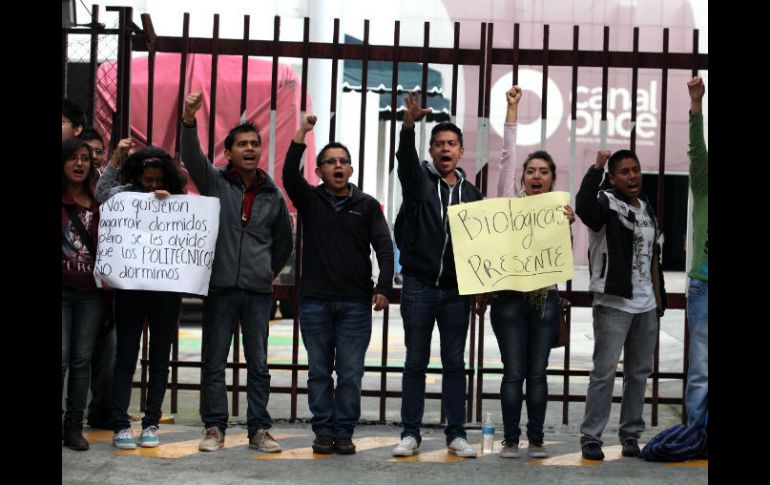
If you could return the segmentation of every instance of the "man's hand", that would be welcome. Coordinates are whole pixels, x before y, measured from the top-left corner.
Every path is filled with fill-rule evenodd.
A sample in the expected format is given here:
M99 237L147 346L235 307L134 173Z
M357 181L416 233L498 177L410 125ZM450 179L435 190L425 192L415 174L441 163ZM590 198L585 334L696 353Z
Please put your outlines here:
M195 93L191 93L186 97L184 102L183 119L184 122L189 124L194 122L196 112L201 108L203 100L202 94L199 92Z
M702 108L702 100L705 94L705 85L701 77L694 77L689 81L687 83L688 90L691 100L691 113L700 113Z
M603 170L608 160L611 156L612 152L609 150L603 149L605 150L599 150L597 154L596 163L595 161L594 167L599 170Z
M409 128L413 127L415 121L419 121L425 115L432 112L432 109L428 108L423 109L419 107L419 92L415 90L415 91L407 93L404 98L406 105L406 109L404 113L403 124L404 127Z
M372 303L375 311L380 311L388 308L389 304L389 300L385 295L381 294L374 294L372 298Z
M304 138L307 132L312 131L317 121L317 116L313 115L306 115L304 119L301 122L299 127L295 133L293 140L296 143L304 143Z
M153 192L155 196L159 199L164 199L167 197L171 195L167 190L163 190L162 189L158 190L154 190Z

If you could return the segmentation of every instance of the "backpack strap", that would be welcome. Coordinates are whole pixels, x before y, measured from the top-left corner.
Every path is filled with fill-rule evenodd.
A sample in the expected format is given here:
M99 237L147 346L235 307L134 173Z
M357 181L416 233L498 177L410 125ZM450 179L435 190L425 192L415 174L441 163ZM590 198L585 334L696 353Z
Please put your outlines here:
M96 256L96 249L92 238L82 223L75 209L72 205L65 205L64 207L68 214L81 240L86 246L91 255Z

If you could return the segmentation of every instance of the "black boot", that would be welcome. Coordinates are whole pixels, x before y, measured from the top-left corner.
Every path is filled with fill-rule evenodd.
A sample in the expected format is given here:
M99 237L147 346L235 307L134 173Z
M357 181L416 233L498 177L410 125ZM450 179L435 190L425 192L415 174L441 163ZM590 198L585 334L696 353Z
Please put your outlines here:
M84 451L89 449L89 443L83 435L82 430L83 429L82 422L74 421L65 421L63 425L63 430L62 435L63 445L71 449L78 451Z

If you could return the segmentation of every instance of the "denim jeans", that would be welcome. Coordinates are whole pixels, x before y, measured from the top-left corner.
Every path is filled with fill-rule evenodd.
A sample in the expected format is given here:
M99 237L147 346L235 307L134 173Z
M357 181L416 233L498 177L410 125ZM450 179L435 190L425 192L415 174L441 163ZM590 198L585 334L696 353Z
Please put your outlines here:
M117 336L114 324L108 325L106 321L100 328L91 362L91 397L87 411L88 422L99 424L112 420L113 392L113 381L116 352ZM108 313L112 313L112 304L106 309Z
M406 357L402 382L402 393L401 416L403 427L401 437L412 436L421 441L420 428L424 412L425 378L431 350L431 340L434 322L437 322L440 334L442 370L442 401L448 423L444 430L448 444L457 437L464 438L466 386L464 354L469 324L470 297L458 295L458 290L441 288L426 284L411 276L405 275L402 291L401 308L405 335Z
M689 364L685 400L689 426L705 429L708 418L708 281L691 278L689 284L687 303L687 310L689 341Z
M80 423L83 419L87 400L90 378L91 360L99 329L104 319L104 306L100 291L85 291L70 289L62 289L62 395L64 388L64 378L68 374L65 421L76 421Z
M162 404L167 386L171 345L178 323L181 306L181 294L173 292L140 290L125 290L119 289L114 291L114 305L116 321L117 348L113 384L113 428L115 432L131 426L128 409L130 403L133 377L136 367L142 331L146 320L149 326L149 378L145 414L142 421L142 428L159 425Z
M491 322L500 349L503 366L503 377L500 388L505 439L518 442L521 432L519 426L523 397L523 384L526 379L527 427L527 436L530 442L542 442L544 437L543 428L547 407L548 391L546 370L552 345L558 330L560 314L558 291L549 291L544 309L527 302L525 293L513 291L506 291L494 294L491 306Z
M252 437L260 429L269 429L273 424L267 409L271 380L267 363L267 343L269 331L269 320L272 303L272 295L253 292L237 288L217 289L211 288L206 301L204 330L202 384L200 407L201 418L206 427L216 426L224 433L229 418L225 374L227 360L236 325L240 322L243 342L242 350L247 364L247 418L248 436Z
M643 313L635 314L596 304L593 308L594 348L593 362L586 399L585 413L580 429L582 434L581 445L593 442L602 445L601 434L609 419L615 376L621 351L624 351L623 371L624 375L620 416L619 437L621 442L630 439L638 440L646 426L642 415L647 379L652 372L653 356L658 330L658 322L655 309Z
M331 300L303 297L300 306L300 325L303 341L308 354L308 404L312 414L311 423L315 435L328 435L337 438L351 438L360 417L361 389L364 370L364 357L370 341L372 326L372 314L371 303L365 300L351 301ZM333 369L337 376L336 390L332 376Z

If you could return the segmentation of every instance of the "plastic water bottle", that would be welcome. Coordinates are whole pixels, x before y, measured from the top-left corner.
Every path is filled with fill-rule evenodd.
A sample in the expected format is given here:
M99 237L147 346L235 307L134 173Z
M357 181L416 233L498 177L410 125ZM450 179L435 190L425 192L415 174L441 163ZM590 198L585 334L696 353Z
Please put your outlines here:
M492 417L490 412L487 412L482 428L482 454L490 454L493 452L494 434L494 425L492 421Z

